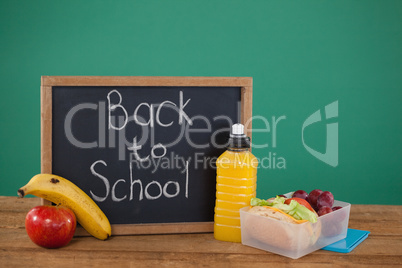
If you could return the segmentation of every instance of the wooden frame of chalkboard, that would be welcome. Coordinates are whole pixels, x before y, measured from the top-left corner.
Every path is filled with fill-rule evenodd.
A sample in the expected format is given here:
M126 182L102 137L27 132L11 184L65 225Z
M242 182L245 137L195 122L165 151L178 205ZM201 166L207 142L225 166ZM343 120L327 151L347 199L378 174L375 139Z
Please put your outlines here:
M194 89L205 92L202 98L217 98L213 94L221 88L238 91L240 103L225 103L225 100L219 100L220 104L232 108L237 105L237 120L245 125L246 132L251 138L252 98L252 77L139 77L95 76L42 76L41 81L41 173L52 173L63 176L63 174L57 174L54 169L55 162L54 158L61 154L58 144L58 139L55 126L61 119L56 117L56 111L58 107L55 103L54 90L61 88L65 90L73 89L77 92L84 92L88 89L93 90L114 88L131 91L137 88L149 88L149 94L154 96L153 89L159 90L170 89L183 89L185 95L187 89ZM162 217L161 222L129 223L112 223L112 235L143 234L170 233L196 233L213 231L213 219L207 221L189 220L180 218L178 221L172 220L165 222ZM169 105L183 108L191 99L187 97L180 96L180 102L166 101ZM69 96L62 95L60 104L69 102ZM81 228L77 228L76 235L89 235ZM144 102L138 106L145 108L153 105ZM182 120L186 120L184 111L178 111ZM215 108L206 106L202 111ZM50 204L47 200L42 200L42 204ZM165 194L169 197L174 195L170 193ZM120 185L126 183L120 179ZM115 108L121 103L117 101ZM130 187L133 188L133 180ZM112 107L109 102L108 108ZM75 158L67 155L66 157Z

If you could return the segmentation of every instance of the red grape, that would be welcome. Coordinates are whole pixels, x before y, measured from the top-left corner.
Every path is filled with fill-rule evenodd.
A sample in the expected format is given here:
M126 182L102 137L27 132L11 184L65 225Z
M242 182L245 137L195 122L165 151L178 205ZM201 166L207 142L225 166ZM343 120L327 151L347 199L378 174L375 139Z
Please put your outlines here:
M326 206L322 206L318 211L317 214L320 216L327 214L332 212L332 211L331 207Z
M317 200L319 196L323 193L323 191L319 189L314 189L316 190L312 190L309 194L306 200L307 200L314 209L317 209Z
M317 202L317 208L319 209L324 206L332 208L334 201L334 197L332 193L328 191L325 191L318 197Z
M338 210L342 208L341 206L336 206L332 208L332 211L334 211Z
M295 198L300 198L306 200L306 199L308 196L307 192L306 192L303 190L298 190L294 192L292 196L292 198L297 197Z

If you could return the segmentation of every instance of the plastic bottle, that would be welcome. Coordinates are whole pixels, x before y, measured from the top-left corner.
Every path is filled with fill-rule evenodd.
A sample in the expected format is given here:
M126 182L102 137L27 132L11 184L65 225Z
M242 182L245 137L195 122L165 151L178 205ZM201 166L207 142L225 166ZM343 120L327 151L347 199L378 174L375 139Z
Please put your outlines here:
M256 178L258 162L257 158L249 151L250 145L250 139L244 133L244 127L241 123L233 125L229 140L229 147L217 160L217 174L216 197L214 221L214 236L217 240L233 242L241 242L240 215L239 209L250 205L250 199L256 196Z

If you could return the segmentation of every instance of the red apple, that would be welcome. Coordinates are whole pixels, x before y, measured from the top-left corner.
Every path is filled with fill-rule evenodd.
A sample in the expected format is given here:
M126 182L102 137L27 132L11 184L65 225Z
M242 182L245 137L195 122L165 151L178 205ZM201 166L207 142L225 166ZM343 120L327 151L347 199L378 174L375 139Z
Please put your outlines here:
M60 206L38 206L31 209L26 216L25 223L26 230L28 235L33 242L38 245L47 248L58 248L67 245L71 240L75 232L76 226L76 217L72 210L66 207Z

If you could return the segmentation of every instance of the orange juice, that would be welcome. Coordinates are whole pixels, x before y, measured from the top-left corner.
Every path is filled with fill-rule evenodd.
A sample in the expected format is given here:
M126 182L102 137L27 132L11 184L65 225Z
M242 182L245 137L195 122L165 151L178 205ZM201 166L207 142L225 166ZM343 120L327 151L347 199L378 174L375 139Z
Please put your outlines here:
M216 197L214 223L214 237L218 240L233 242L241 242L240 215L239 209L250 205L250 199L256 196L256 177L258 161L254 155L249 152L250 143L249 138L244 135L244 127L240 124L236 124L232 127L232 131L229 142L230 144L228 150L223 153L217 160L217 174Z

